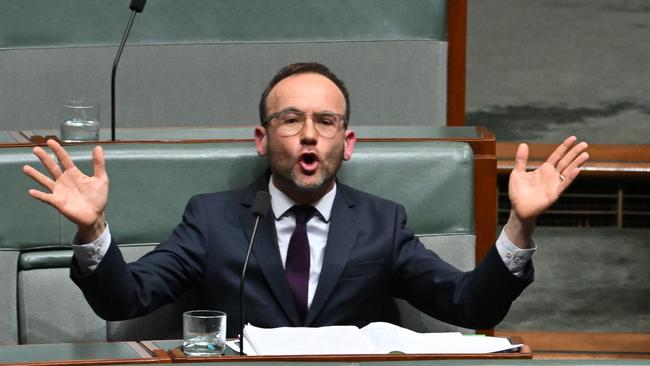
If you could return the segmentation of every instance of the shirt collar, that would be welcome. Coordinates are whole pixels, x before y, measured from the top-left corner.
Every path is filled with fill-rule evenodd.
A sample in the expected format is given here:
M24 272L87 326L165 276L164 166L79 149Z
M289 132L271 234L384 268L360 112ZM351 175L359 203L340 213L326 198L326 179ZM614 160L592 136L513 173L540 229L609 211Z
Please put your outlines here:
M269 181L269 192L271 195L271 206L276 220L278 220L285 215L287 211L297 204L290 198L273 184L273 177L271 174L271 178ZM333 188L316 202L312 204L316 209L325 222L329 222L334 201L336 194L337 186L335 181Z

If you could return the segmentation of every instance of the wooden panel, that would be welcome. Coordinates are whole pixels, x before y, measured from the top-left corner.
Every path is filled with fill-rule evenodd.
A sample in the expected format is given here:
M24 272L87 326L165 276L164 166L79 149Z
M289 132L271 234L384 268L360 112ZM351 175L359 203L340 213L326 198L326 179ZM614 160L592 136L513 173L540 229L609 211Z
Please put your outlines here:
M535 358L641 358L646 359L650 358L650 333L612 333L590 332L521 332L504 330L495 332L495 336L517 336L523 338L533 351Z
M622 177L626 176L637 177L650 175L650 145L595 144L589 146L588 151L590 159L583 167L582 175L597 176L613 176ZM500 142L496 144L497 166L498 174L509 174L514 166L514 158L518 143L512 142ZM555 148L558 144L534 143L529 145L530 149L528 168L533 169L539 167Z
M461 126L465 124L466 63L467 33L467 0L449 0L447 4L448 46L448 69L447 92L447 126Z

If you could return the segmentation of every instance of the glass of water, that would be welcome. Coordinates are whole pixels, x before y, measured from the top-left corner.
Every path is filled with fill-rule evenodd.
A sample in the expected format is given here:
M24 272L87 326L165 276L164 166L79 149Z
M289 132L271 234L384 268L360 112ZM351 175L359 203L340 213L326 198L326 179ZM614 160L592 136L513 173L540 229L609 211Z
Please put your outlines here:
M186 355L191 356L213 356L222 355L225 350L226 326L226 313L220 311L208 310L194 310L183 313L183 350Z
M99 140L99 108L98 104L77 100L66 102L63 107L64 111L63 120L60 127L61 139L66 142L96 141Z

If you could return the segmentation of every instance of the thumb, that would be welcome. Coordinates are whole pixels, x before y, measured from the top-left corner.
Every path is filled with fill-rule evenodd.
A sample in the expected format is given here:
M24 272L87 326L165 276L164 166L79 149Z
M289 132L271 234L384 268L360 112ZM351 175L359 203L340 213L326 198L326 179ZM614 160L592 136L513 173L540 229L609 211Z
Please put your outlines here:
M519 172L525 172L526 170L529 153L529 148L527 144L523 143L518 146L515 156L515 160L514 171Z
M105 174L105 163L104 159L103 150L101 146L96 146L93 151L92 156L93 154L93 160L94 176L97 177L103 177Z

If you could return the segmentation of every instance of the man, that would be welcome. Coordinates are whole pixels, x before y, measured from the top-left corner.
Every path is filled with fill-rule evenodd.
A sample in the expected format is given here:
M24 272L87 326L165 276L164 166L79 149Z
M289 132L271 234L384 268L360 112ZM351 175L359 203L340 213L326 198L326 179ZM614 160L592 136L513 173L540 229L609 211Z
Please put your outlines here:
M457 270L426 249L405 226L405 213L401 206L356 190L336 181L336 174L343 161L351 158L356 140L356 134L347 128L350 107L348 93L343 83L323 65L311 63L288 65L276 75L260 99L260 125L254 129L257 154L268 159L270 171L247 187L237 190L196 196L188 203L183 219L166 241L135 263L126 264L110 234L103 214L108 195L108 182L101 146L93 150L94 176L86 176L77 169L64 149L54 141L47 142L60 161L62 169L38 146L34 151L51 175L52 179L25 165L23 170L51 193L29 190L32 196L53 206L78 226L71 275L97 314L108 320L118 320L143 315L166 303L173 302L186 290L198 287L206 306L228 312L228 336L234 336L239 322L238 299L239 277L252 223L250 209L255 191L268 190L272 197L272 213L261 222L254 255L249 268L246 292L248 322L263 327L351 324L362 326L374 321L398 322L398 314L392 298L404 298L423 311L441 320L470 328L490 328L502 320L512 302L533 279L531 237L535 218L555 201L580 172L580 167L588 158L586 142L575 144L575 137L567 138L539 169L526 173L527 145L520 145L516 154L516 165L510 177L509 195L512 205L510 218L495 246L474 271L464 273Z

